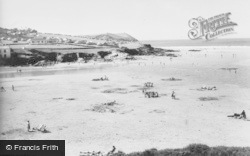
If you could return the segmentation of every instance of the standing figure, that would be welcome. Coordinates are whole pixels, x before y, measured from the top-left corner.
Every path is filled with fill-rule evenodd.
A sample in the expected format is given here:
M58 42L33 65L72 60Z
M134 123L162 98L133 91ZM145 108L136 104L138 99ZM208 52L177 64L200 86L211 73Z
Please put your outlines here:
M27 131L30 132L30 123L28 119L27 124Z
M15 88L14 90L14 85L12 85L12 89L14 92Z
M173 91L171 96L173 100L174 98L175 100L175 92Z

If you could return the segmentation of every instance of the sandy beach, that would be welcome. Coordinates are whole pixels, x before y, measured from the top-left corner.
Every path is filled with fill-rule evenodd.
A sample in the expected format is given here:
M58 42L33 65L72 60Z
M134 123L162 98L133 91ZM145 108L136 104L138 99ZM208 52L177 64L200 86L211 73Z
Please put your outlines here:
M250 120L250 56L250 47L174 47L181 51L175 53L181 56L172 59L162 56L137 56L135 61L117 60L108 63L102 62L60 64L50 67L0 67L0 85L5 88L7 92L0 92L0 115L1 119L0 126L0 139L51 140L57 139L66 140L66 155L79 155L79 151L101 151L106 153L114 146L119 150L125 152L142 151L146 149L155 148L159 149L184 147L191 143L202 143L211 146L250 146L250 121L231 118L226 117L235 113L241 113L243 109ZM155 85L148 90L160 93L158 98L145 98L142 89L145 82L151 82ZM33 128L39 124L45 124L51 133L27 132L27 119ZM199 90L203 86L216 86L217 90ZM106 75L110 81L92 81L92 79L103 77ZM95 108L103 107L113 111L97 112ZM115 100L117 104L110 106L103 106L104 104ZM173 90L176 94L176 99L170 98ZM188 51L191 49L199 49L202 51ZM22 69L22 73L17 73L16 69ZM170 81L173 76L177 81ZM12 91L12 84L16 91Z

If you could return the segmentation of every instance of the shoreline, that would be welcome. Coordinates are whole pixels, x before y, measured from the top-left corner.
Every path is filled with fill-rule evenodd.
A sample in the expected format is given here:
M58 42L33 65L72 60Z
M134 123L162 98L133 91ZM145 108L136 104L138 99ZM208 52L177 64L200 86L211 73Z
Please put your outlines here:
M147 59L151 57L167 57L165 56L145 55L135 55L136 60L127 60L119 58L117 58L109 62L105 62L104 60L100 60L96 61L92 60L86 63L82 61L80 62L60 62L56 64L43 67L44 66L32 66L34 65L26 66L0 66L0 74L16 73L17 68L18 69L24 69L26 70L21 72L25 72L40 71L40 72L47 71L51 71L68 70L72 70L90 68L100 67L103 65L107 66L116 64L117 65L122 64L127 62L134 63ZM202 53L211 54L211 49L213 52L224 53L226 54L230 52L226 51L219 51L222 50L228 49L228 47L223 47L219 46L215 47L206 47L202 46L198 47L189 47L183 46L179 47L175 46L176 47L158 47L160 48L168 50L169 49L176 50L180 50L176 52L165 52L167 53L171 53L175 54L175 53L184 55L183 54L188 52L191 53ZM230 46L229 50L234 50L239 48L235 46ZM245 49L249 49L250 47L240 47L240 50ZM235 54L239 53L240 55L241 51L236 50L238 51L235 51ZM191 50L201 50L197 52L195 51L189 51Z

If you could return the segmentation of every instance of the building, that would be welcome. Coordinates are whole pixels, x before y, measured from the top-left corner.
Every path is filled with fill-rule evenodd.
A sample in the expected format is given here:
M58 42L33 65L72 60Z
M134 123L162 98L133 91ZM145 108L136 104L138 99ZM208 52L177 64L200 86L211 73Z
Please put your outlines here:
M11 56L11 50L9 46L0 46L0 58L4 58L5 59L6 58L10 58Z
M54 44L55 44L59 43L59 39L57 38L47 38L47 43Z
M38 34L36 33L28 33L27 36L30 37L34 37Z
M44 37L36 37L30 40L30 44L46 44L47 42L46 38Z

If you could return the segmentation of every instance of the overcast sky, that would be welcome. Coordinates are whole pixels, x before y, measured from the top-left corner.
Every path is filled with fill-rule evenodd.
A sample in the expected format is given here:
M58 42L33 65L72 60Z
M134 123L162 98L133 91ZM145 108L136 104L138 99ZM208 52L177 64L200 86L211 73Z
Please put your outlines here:
M104 33L121 33L125 32L140 40L180 39L188 39L187 33L189 29L188 24L189 19L198 17L209 18L222 13L232 12L230 19L239 25L235 29L237 34L226 35L231 38L250 38L250 19L250 0L0 0L0 27L11 28L22 28L29 27L38 30L39 32L58 33L77 35L82 35Z

